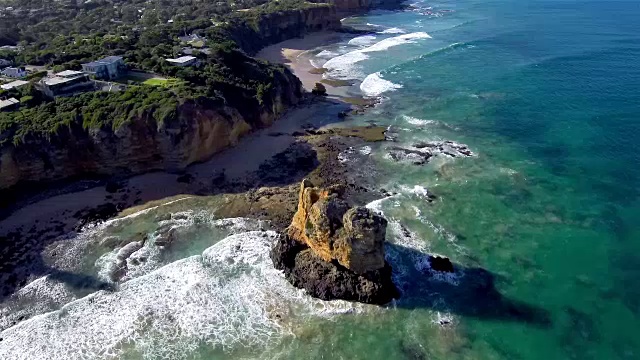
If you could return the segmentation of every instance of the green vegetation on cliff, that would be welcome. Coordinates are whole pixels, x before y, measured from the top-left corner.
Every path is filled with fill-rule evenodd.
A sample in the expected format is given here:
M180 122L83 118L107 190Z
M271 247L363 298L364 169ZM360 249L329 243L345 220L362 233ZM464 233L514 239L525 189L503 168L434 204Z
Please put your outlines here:
M329 4L319 4L298 0L251 0L228 2L202 2L194 0L167 1L163 0L99 0L81 3L65 0L45 3L29 0L3 0L0 12L0 44L19 45L19 50L0 50L0 58L8 59L19 65L39 65L57 71L68 69L79 70L81 64L106 55L122 55L129 68L155 73L177 80L160 87L152 83L128 82L130 88L122 94L90 93L67 99L46 100L30 85L23 90L0 93L0 96L15 97L21 100L21 110L0 114L0 141L4 144L11 142L17 144L29 134L49 135L73 122L81 122L85 128L99 127L108 123L115 127L136 118L136 114L149 111L160 121L174 113L168 109L186 100L204 97L214 102L237 108L244 117L250 118L260 113L259 108L272 106L277 83L292 76L284 67L265 63L249 57L241 51L246 44L250 51L280 39L263 39L261 33L266 26L280 27L281 19L292 14L297 17L292 24L295 31L287 31L281 36L292 37L304 32L304 9L329 9ZM206 51L195 49L193 55L198 58L199 67L177 67L167 62L165 58L181 56L186 45L180 37L188 34L197 34L207 39L198 46L205 47Z
M168 87L145 85L132 85L122 92L90 92L71 97L57 98L34 107L23 107L18 111L0 113L0 144L11 142L16 145L21 143L25 137L32 135L48 137L55 133L63 126L80 123L84 129L92 129L110 126L115 130L122 125L145 116L150 116L159 123L170 120L177 115L177 106L187 101L194 101L209 107L226 105L236 108L249 122L258 116L260 107L270 109L279 93L295 92L293 96L299 96L299 84L295 82L293 76L283 66L270 64L252 59L236 49L221 48L203 61L199 68L175 67L173 74L188 81L177 82L173 80L173 86ZM278 90L278 86L285 86L290 82L288 89ZM19 90L26 93L32 87L26 87ZM284 101L292 100L285 97Z
M20 111L0 113L0 144L11 140L16 146L28 135L40 135L48 137L57 132L60 127L78 123L86 129L97 129L107 125L116 128L127 122L132 121L146 114L151 115L157 122L164 122L175 116L177 105L185 99L172 92L162 88L150 87L132 87L123 92L93 92L67 98L59 98L54 101L32 108L24 109Z

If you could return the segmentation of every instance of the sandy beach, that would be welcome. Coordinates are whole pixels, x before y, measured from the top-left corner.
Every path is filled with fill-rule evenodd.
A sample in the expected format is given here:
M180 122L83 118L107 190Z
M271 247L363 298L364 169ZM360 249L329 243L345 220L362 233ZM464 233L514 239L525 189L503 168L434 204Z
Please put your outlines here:
M292 39L266 47L259 52L255 57L268 61L283 64L289 67L292 71L301 81L306 90L311 91L317 82L322 82L323 78L322 74L318 72L312 72L315 68L309 60L308 51L316 48L334 43L345 37L347 35L336 32L318 32L307 35L303 38ZM348 96L347 91L348 87L325 84L327 92L330 97L340 98Z

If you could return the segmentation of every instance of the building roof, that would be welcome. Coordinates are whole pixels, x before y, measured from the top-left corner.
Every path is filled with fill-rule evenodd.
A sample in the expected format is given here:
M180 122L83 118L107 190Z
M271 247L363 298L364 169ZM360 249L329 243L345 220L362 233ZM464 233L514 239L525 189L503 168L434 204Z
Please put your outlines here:
M58 73L54 75L60 77L74 77L79 75L83 75L84 73L80 71L69 70L65 70L63 71Z
M1 85L0 86L3 90L8 90L10 89L19 87L29 83L28 81L20 80L16 80L12 82L11 82Z
M196 59L196 57L192 56L184 56L177 58L173 59L169 58L165 60L167 61L176 64L182 64L187 63Z
M43 81L46 86L52 86L69 82L77 79L81 77L80 76L70 77L64 77L54 76L56 77L44 78Z
M108 65L123 59L123 57L119 56L109 56L92 62L91 62L83 64L84 65L91 66Z
M0 100L0 109L14 105L19 103L19 100L18 100L14 98L10 98L5 100Z

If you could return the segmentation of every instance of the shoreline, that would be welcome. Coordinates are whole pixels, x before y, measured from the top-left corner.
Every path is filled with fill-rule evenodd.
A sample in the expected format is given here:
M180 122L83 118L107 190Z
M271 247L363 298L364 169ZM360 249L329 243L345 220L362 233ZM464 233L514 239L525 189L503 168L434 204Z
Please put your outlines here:
M349 93L350 85L347 86L339 81L324 78L322 69L313 66L307 54L312 50L325 46L332 45L349 37L358 36L355 34L346 33L335 31L324 31L306 35L302 38L291 39L286 41L265 47L255 56L256 58L287 66L301 81L305 90L311 92L316 83L322 83L326 88L328 97L352 104L348 99L355 97L362 97Z
M42 191L28 192L12 206L4 209L0 222L0 238L25 231L32 224L30 231L38 233L47 232L48 228L44 226L47 222L56 224L56 229L72 230L75 220L72 216L89 207L97 207L106 203L117 203L119 212L139 205L185 194L207 195L208 182L219 177L222 172L227 179L238 181L258 169L260 165L298 141L294 135L303 133L310 128L320 128L343 120L343 114L358 113L374 105L375 101L347 94L345 86L332 86L325 83L327 98L309 96L300 104L290 109L268 128L258 130L244 137L234 146L214 155L206 161L189 165L183 172L177 173L154 171L120 179L112 177L82 178L52 184ZM288 66L303 84L304 89L310 92L315 84L323 80L322 73L310 71L315 68L304 54L319 47L331 45L358 34L335 31L320 31L265 47L254 58ZM238 163L236 158L243 158L244 162ZM108 189L115 185L117 190ZM251 154L248 159L245 154Z
M121 217L143 209L183 198L222 198L226 205L212 210L220 217L249 217L269 221L275 229L286 227L295 209L299 182L308 177L320 187L340 183L350 184L349 197L354 203L365 203L384 196L383 192L368 185L368 180L351 173L337 158L342 150L368 142L384 140L384 129L368 126L366 131L356 129L343 131L337 130L332 125L344 121L344 114L359 112L371 105L348 103L328 85L329 97L309 96L300 104L290 109L268 128L260 129L244 137L233 147L224 150L206 161L190 165L180 174L157 171L125 178L88 181L81 179L50 187L22 198L0 222L0 240L8 245L1 257L0 278L4 284L0 290L0 302L33 280L57 267L43 260L43 255L59 245L76 237L86 225ZM324 32L310 35L314 41L308 43L307 38L290 40L266 48L263 56L279 56L285 65L289 62L296 76L303 71L308 83L322 76L304 71L304 62L300 56L310 49L341 40L343 34L336 32Z

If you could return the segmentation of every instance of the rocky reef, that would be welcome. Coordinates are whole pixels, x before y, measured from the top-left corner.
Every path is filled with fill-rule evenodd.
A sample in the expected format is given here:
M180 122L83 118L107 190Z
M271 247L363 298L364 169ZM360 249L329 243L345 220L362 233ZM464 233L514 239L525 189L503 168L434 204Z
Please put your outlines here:
M388 148L388 157L395 161L409 163L416 165L423 165L429 163L435 156L444 156L452 158L463 157L470 157L475 155L465 144L461 144L447 140L445 141L441 141L421 142L414 144L410 147L392 146Z
M387 221L382 217L363 207L351 207L342 196L344 189L338 185L324 189L315 187L307 179L301 183L297 210L290 225L271 250L271 257L276 268L283 270L287 279L296 287L303 288L311 295L325 300L340 299L376 304L384 304L399 296L398 292L391 279L391 268L384 258L384 246Z

